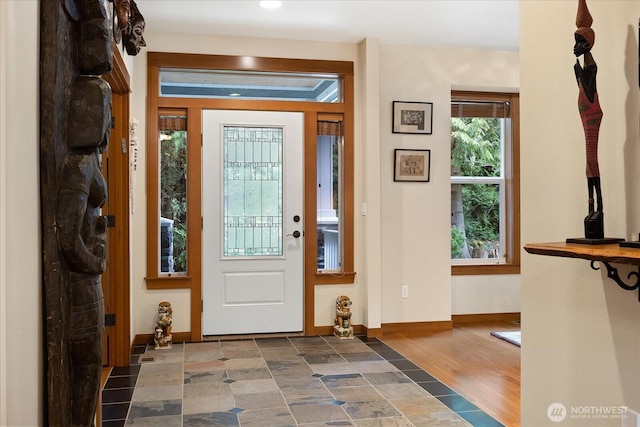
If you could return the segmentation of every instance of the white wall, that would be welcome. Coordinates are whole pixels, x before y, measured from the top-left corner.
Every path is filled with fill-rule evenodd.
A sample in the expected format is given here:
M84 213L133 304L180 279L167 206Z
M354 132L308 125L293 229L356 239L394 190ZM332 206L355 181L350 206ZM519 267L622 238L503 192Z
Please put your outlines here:
M380 179L382 210L382 323L450 320L452 312L452 294L456 299L453 304L460 310L456 314L519 311L512 302L506 305L483 303L493 297L488 295L478 300L473 297L478 293L460 292L457 284L453 294L450 267L450 95L452 89L519 91L518 52L407 47L399 46L382 46L380 57L380 118L381 148ZM433 102L433 135L393 134L391 130L392 101L416 101ZM431 150L431 178L429 183L402 183L393 181L393 152L395 148ZM519 276L467 278L467 282L498 280L504 283L501 289L509 294L509 301L519 300ZM401 299L401 285L409 285L409 298Z
M0 1L0 425L21 426L42 425L43 349L41 306L41 270L38 144L39 132L38 93L38 72L39 18L38 1Z
M588 261L523 254L522 267L522 426L558 425L547 418L547 408L553 403L562 403L567 408L628 406L637 411L640 407L640 307L637 291L623 291L602 273L590 270ZM522 1L520 5L520 55L521 75L522 243L563 241L568 237L583 237L583 218L587 211L586 181L584 171L584 137L577 108L577 87L573 70L575 59L572 52L577 2ZM637 30L640 1L587 0L593 18L596 41L592 52L598 65L598 90L604 115L600 133L599 161L603 183L606 236L637 238L640 215L638 133L638 53ZM569 414L561 426L620 426L620 420L615 418L575 419ZM629 269L625 268L621 274L624 278Z

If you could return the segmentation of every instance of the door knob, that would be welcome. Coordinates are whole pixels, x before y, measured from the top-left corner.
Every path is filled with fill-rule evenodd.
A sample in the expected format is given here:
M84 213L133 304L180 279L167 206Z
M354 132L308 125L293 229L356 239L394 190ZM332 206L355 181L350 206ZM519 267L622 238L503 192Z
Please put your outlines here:
M296 230L291 234L287 234L287 236L292 236L297 239L297 237L298 239L301 235L300 231Z

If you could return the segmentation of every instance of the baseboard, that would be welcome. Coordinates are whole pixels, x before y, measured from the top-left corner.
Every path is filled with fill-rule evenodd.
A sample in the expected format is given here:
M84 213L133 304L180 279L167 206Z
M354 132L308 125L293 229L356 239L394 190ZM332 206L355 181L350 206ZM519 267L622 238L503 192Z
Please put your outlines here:
M472 323L495 322L506 321L519 322L521 317L521 313L517 312L511 313L497 313L475 314L452 315L452 322L454 325L459 324Z
M382 324L380 328L369 328L363 325L353 325L355 335L364 335L371 338L382 337L384 333L397 332L433 331L446 330L453 328L451 321L436 321L434 322L407 322ZM317 335L333 335L333 326L321 326L319 327L315 327L312 333L304 334L308 336Z
M154 344L154 334L137 334L134 338L133 343L134 347L135 345ZM191 342L191 332L178 332L176 333L172 333L172 343Z
M500 321L520 321L520 313L497 313L490 314L454 315L451 321L413 322L385 323L379 328L369 328L363 325L353 325L355 335L364 335L368 337L382 337L385 333L398 332L404 332L439 331L452 329L454 324L465 323ZM333 326L318 326L304 335L306 336L327 335L333 335ZM154 334L139 334L134 337L133 345L153 344ZM174 343L183 342L191 342L191 332L178 332L172 334Z
M453 326L451 321L434 321L432 322L412 322L390 323L382 324L382 334L394 332L414 332L447 330L452 329Z
M369 338L378 338L383 336L383 332L382 328L369 328L365 326L363 326L363 335L364 335Z

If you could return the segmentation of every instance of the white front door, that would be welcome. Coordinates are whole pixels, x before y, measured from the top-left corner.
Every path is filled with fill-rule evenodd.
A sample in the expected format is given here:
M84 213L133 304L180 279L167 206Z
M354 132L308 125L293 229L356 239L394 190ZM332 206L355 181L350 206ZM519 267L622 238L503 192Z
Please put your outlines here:
M303 329L303 113L203 110L203 249L202 253L203 335L297 332Z

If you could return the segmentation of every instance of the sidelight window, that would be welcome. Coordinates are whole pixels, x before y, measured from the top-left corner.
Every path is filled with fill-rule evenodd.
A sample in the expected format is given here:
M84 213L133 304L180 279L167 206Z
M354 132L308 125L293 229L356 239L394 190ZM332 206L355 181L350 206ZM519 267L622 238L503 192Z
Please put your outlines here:
M342 192L343 150L342 123L337 121L318 121L317 140L317 238L318 243L317 268L320 272L341 270L343 265L342 257L343 253L342 224L341 217L343 210L339 207L343 198Z
M160 206L159 231L159 264L161 273L183 273L187 271L187 152L187 117L185 111L161 111L159 117L159 146L160 150L159 163L159 200Z

